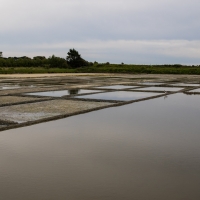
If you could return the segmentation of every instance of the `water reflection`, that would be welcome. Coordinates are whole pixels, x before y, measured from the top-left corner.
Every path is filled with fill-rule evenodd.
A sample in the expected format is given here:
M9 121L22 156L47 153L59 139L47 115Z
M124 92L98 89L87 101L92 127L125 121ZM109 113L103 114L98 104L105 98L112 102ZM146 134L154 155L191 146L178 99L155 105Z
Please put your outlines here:
M69 89L68 92L69 95L74 95L79 93L80 89Z
M168 98L168 95L166 95L165 94L164 99Z
M200 94L200 88L192 90L188 91L190 92L199 92Z
M99 90L94 90L78 89L69 89L71 90L67 90L51 91L43 92L27 93L24 94L28 95L44 96L57 97L62 97L62 96L79 94L92 93L99 92Z
M175 94L164 100L163 97L151 100L114 108L105 109L99 111L42 124L13 130L5 131L0 133L0 156L1 160L0 171L0 188L1 198L7 200L22 200L20 199L39 200L47 199L50 200L60 199L79 200L92 200L96 199L101 200L122 200L120 199L134 200L181 200L185 199L200 200L200 136L199 132L200 128L200 96L189 96L182 94Z
M160 95L161 94L156 93L146 92L138 92L130 91L132 92L122 91L116 91L114 92L98 93L99 94L84 95L79 97L75 97L78 98L95 99L107 100L111 100L126 101L134 100L139 99L146 98L148 97Z
M144 90L149 91L163 91L161 92L166 91L178 91L184 89L184 88L170 87L146 87L148 88L144 88L134 89L135 90L142 90L146 91Z

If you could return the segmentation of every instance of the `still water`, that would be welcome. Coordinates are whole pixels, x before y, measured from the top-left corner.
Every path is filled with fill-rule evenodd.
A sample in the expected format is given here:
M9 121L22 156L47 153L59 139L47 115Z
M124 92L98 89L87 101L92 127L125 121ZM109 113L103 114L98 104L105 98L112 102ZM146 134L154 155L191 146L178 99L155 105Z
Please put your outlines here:
M97 94L85 95L77 97L74 98L80 98L93 99L110 100L127 101L139 99L146 98L151 96L155 96L159 95L158 93L142 92L134 92L120 91L117 91L113 92L99 93Z
M61 97L67 95L72 95L81 94L90 93L101 92L98 90L93 90L77 89L71 89L70 90L66 90L54 91L40 92L30 93L25 93L28 95L45 96L56 97Z
M139 90L154 91L179 91L185 88L168 87L146 87L148 88L144 88L134 89L135 90Z
M0 169L0 195L2 200L53 200L57 199L62 200L146 200L200 200L200 125L199 121L200 117L200 97L193 95L175 94L163 99L163 97L119 107L106 109L51 122L41 124L28 127L0 132L0 156L1 160Z
M188 92L200 92L200 91L199 87L198 89L191 90Z

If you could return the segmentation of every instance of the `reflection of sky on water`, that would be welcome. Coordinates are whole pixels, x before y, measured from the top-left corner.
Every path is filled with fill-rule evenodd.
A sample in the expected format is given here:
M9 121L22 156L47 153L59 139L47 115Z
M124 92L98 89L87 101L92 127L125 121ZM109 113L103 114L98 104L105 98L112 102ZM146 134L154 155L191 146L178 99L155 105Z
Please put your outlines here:
M148 88L144 88L134 89L135 90L146 90L149 91L147 90L152 91L178 91L184 89L182 88L165 87L146 87Z
M77 89L79 90L75 89L71 89L73 90L68 90L52 91L43 92L29 93L25 93L28 95L44 96L60 97L62 96L69 95L89 93L99 92L99 90L91 90Z
M200 88L198 89L191 90L188 92L200 92Z
M78 98L95 99L112 100L126 101L138 99L145 98L147 97L159 95L158 93L140 92L133 92L121 91L117 91L115 92L111 92L101 93L97 94L85 95L79 97L75 97Z
M26 199L32 200L39 199L89 199L96 199L105 200L106 198L110 200L133 199L141 199L148 200L159 199L166 200L199 199L200 195L199 184L200 186L200 136L199 132L200 128L200 96L179 94L174 94L165 99L162 97L150 100L112 108L105 109L85 114L27 127L5 131L0 133L1 147L0 155L1 159L1 168L0 173L1 179L0 186L2 199L13 199L17 200Z

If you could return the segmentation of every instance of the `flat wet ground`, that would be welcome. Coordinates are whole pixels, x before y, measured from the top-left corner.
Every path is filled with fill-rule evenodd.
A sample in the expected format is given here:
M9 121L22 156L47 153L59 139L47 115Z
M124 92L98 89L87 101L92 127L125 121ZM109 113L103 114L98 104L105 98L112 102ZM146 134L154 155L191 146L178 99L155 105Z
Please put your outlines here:
M184 83L177 83L175 84L170 84L170 85L178 87L181 86L194 87L200 87L200 84Z
M146 85L160 85L164 83L156 82L140 82L137 84Z
M104 86L98 87L96 88L109 89L123 89L134 88L138 86L131 86L125 85L127 86L123 85L112 85L110 86Z
M0 171L0 197L5 200L20 200L24 199L33 200L53 200L57 199L80 200L119 200L123 199L128 200L136 199L149 200L181 200L185 199L200 200L200 136L199 132L200 128L199 120L200 116L200 95L187 95L192 89L199 89L198 85L191 88L182 86L183 91L175 91L166 94L158 92L134 92L131 88L113 89L112 90L104 88L97 94L92 94L97 87L112 85L133 86L138 86L141 79L147 82L163 82L166 87L173 82L187 83L191 82L199 84L200 76L169 76L155 75L154 80L152 74L148 80L148 75L103 75L59 77L9 79L2 79L0 83L15 82L27 86L14 90L9 90L0 91L0 156L1 160ZM84 94L75 93L62 97L47 97L29 96L23 93L60 91L65 90L77 90L77 87L81 90L91 90L90 96L106 94L122 95L120 99L95 98L86 99ZM125 99L126 94L145 94L137 100ZM28 85L38 85L32 88ZM43 87L42 83L49 87Z
M62 99L57 99L59 100L47 100L39 102L29 103L25 104L15 105L0 107L1 118L5 120L7 120L20 123L28 121L31 121L43 119L50 117L63 115L68 114L72 114L78 112L85 111L106 106L112 105L112 103L106 102L100 102L84 101L80 103L79 101L66 100Z

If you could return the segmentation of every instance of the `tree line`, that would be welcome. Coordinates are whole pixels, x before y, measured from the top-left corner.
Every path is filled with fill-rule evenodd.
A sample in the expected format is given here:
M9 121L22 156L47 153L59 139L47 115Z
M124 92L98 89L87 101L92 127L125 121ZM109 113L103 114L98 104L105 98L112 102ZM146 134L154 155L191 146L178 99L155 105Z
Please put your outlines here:
M28 56L18 57L9 57L7 58L3 57L3 53L1 51L0 54L0 67L35 67L54 68L77 68L87 66L89 66L93 64L83 59L79 53L74 49L70 49L68 53L67 54L66 59L58 57L57 57L54 55L53 55L48 58L47 58L43 56L36 56L32 58L26 57Z

